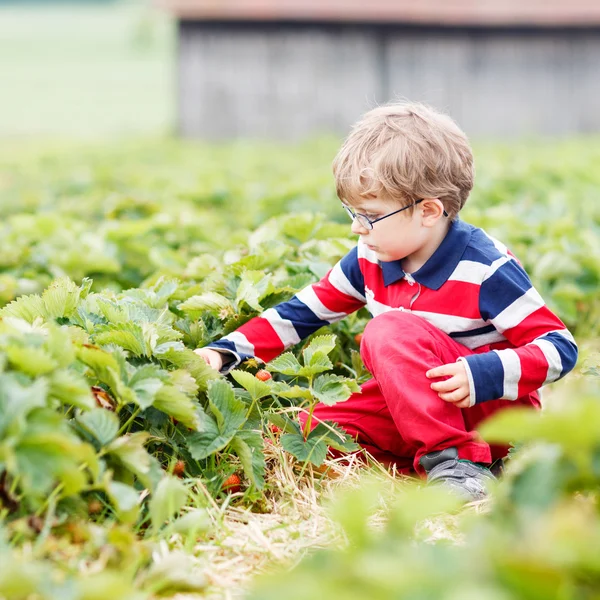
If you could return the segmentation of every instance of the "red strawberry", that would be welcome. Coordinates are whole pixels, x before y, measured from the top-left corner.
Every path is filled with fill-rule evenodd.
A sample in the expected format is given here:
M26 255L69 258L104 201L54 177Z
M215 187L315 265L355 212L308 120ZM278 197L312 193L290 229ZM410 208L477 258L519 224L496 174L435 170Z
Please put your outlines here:
M257 378L262 381L267 381L271 379L273 379L272 378L271 374L267 371L263 369L259 370L256 374L256 378Z
M222 490L228 493L236 493L240 492L241 488L241 480L239 476L235 473L233 473L223 482L222 486Z
M175 464L173 470L173 474L178 477L181 478L183 477L185 469L185 462L182 460L178 460Z

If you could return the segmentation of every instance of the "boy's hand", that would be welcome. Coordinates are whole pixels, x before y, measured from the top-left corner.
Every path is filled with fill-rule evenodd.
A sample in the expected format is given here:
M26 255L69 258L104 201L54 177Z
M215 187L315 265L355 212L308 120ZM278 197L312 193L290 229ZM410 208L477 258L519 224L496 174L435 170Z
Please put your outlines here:
M223 355L216 351L206 348L200 348L193 351L204 359L214 370L220 371L223 365Z
M426 372L426 376L429 378L450 377L442 381L438 381L431 384L431 388L438 393L439 397L445 401L452 403L459 408L467 408L471 406L469 381L464 364L460 361L433 368Z

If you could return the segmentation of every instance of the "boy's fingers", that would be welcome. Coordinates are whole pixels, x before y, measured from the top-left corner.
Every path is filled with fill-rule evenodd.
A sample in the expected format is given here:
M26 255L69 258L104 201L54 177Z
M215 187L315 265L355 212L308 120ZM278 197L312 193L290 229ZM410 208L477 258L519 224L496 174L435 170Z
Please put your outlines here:
M456 403L457 405L462 403L462 401L466 399L468 403L469 398L465 396L465 391L461 389L457 389L450 393L442 393L438 394L440 398L446 401Z
M453 391L460 387L460 382L458 377L454 376L446 380L435 382L430 385L431 389L437 392L448 392Z
M451 375L452 376L460 372L460 365L454 364L447 364L428 370L425 375L429 378L433 378Z

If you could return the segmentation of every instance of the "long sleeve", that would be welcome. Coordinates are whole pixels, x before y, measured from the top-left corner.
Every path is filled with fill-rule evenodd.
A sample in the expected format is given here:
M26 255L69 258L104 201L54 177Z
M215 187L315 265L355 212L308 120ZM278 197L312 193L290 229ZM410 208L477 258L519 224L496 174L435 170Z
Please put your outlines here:
M571 334L559 318L550 311L539 294L535 289L526 273L516 260L505 256L491 264L481 285L479 301L479 307L482 318L494 326L514 348L499 349L462 358L467 364L471 390L471 405L494 399L514 400L562 377L574 367L578 356L577 346Z
M356 246L334 266L320 281L306 287L289 300L266 310L259 316L254 318L230 334L210 344L206 347L235 357L235 361L226 365L222 372L227 372L248 358L255 357L267 362L322 327L335 322L364 306L366 302L364 280L359 265Z

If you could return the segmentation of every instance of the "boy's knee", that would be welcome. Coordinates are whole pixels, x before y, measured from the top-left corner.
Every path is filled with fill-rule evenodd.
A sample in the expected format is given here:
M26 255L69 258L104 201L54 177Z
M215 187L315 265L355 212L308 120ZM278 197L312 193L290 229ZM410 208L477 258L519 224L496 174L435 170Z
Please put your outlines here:
M394 341L397 336L401 336L404 341L414 339L423 335L429 329L429 323L423 318L405 311L399 311L395 310L384 313L373 318L366 326L363 335L361 346L377 346L386 345Z

